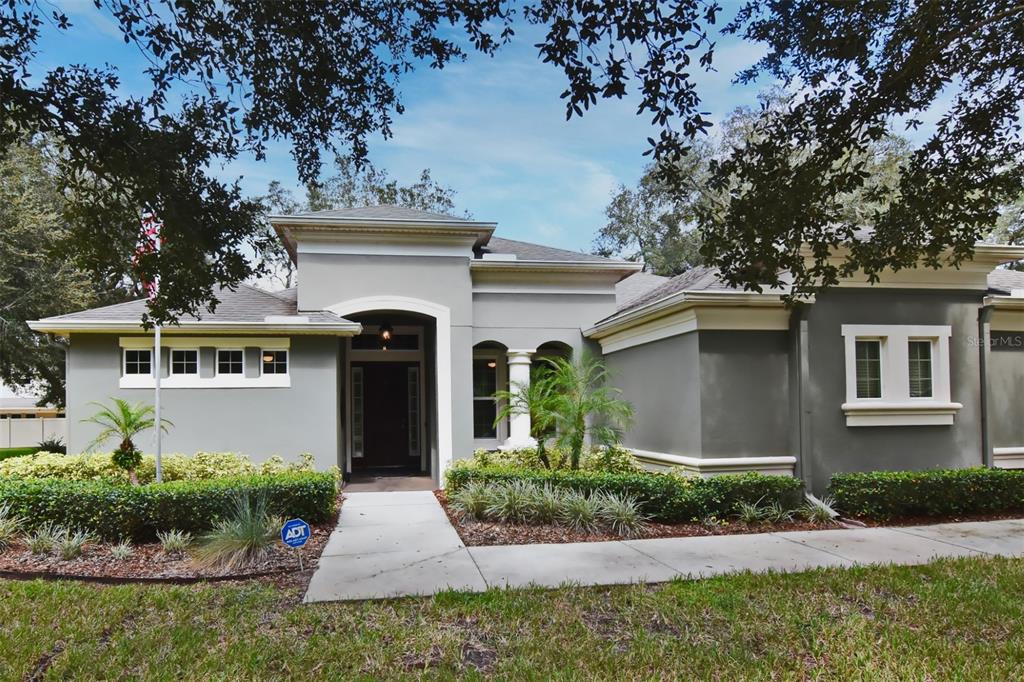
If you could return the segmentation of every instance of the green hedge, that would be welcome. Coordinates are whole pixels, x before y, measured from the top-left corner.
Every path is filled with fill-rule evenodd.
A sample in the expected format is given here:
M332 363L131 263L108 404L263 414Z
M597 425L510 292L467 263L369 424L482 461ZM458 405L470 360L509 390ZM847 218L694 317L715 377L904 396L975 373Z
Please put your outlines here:
M493 482L525 480L588 493L599 490L632 496L640 503L643 511L654 521L669 523L682 523L696 521L710 517L724 518L734 515L738 502L765 503L779 502L786 509L796 509L803 501L803 482L795 478L752 473L704 478L641 471L625 473L561 470L544 470L504 466L455 466L446 473L448 490L455 491L472 481Z
M1024 470L969 468L945 470L874 472L836 474L831 479L829 493L834 498L836 509L846 516L880 520L904 516L950 516L974 514L1024 512Z
M207 530L219 519L231 512L235 495L246 492L266 495L270 513L284 517L300 517L311 523L328 521L334 512L336 495L336 479L331 473L297 472L132 486L96 481L70 481L50 479L0 479L0 505L9 505L14 513L24 518L31 528L50 523L91 532L104 539L154 540L156 532L174 529L195 533Z

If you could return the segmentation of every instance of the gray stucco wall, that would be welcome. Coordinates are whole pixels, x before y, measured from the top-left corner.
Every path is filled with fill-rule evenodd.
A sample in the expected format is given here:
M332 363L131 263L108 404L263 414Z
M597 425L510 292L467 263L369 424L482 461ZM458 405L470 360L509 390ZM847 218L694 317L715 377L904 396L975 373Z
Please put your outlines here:
M701 331L694 334L699 337L701 385L701 456L705 458L791 455L789 424L788 331Z
M302 452L312 452L320 469L338 465L338 394L337 386L338 338L303 336L292 338L289 356L291 381L290 388L182 388L161 390L163 416L175 424L163 438L163 452L232 451L245 453L258 462L276 453L292 461ZM71 339L68 358L67 407L69 431L69 452L82 452L98 431L98 427L79 422L96 411L90 402L108 402L111 396L153 404L153 389L119 389L121 352L116 335L74 334ZM153 452L154 434L148 431L140 436L138 444L145 452Z
M806 308L809 373L804 408L808 424L808 442L803 443L804 475L810 480L811 488L820 493L826 488L832 473L847 471L921 469L975 466L982 464L981 450L979 353L976 341L978 309L984 293L976 292L848 289L827 291L818 295L815 303ZM845 356L841 328L843 324L914 325L950 325L953 331L950 341L951 399L964 405L950 426L900 426L848 427L841 406L845 400Z
M475 343L495 341L511 349L534 349L544 343L554 341L564 343L576 351L582 350L584 341L581 330L590 327L597 321L612 314L615 309L614 289L609 289L607 294L513 293L504 294L490 293L474 293L473 298L473 322Z
M989 420L992 448L1024 447L1024 333L993 330L991 334L991 350L988 361L989 367Z
M611 375L610 383L622 390L624 399L632 403L635 410L634 426L624 435L623 444L636 449L690 456L701 456L701 384L697 334L691 333L660 340L609 354L604 358Z

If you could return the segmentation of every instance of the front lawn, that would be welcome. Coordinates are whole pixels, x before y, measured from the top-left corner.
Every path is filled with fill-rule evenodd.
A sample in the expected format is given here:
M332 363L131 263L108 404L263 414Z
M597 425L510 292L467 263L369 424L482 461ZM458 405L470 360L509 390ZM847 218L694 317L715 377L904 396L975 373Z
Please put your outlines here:
M37 446L33 446L29 447L0 448L0 460L34 454L41 449Z
M394 678L402 675L444 678L487 675L509 678L839 679L1021 679L1024 675L1024 559L959 559L918 567L838 569L783 575L747 575L651 586L494 591L478 595L447 593L434 598L299 606L300 590L255 584L181 587L133 586L104 587L74 583L0 582L0 678L16 679L44 673L49 678L141 677L175 679Z

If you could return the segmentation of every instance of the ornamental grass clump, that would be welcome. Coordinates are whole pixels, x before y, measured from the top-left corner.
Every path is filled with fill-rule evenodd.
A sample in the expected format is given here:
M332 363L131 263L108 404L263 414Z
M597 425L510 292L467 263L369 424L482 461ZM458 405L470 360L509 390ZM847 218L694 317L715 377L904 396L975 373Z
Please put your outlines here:
M563 493L549 484L541 486L537 486L534 499L534 521L539 524L553 524L557 522L563 506Z
M486 516L507 523L528 523L534 521L535 511L535 503L538 493L538 486L526 481L511 481L503 485L494 486L492 493L492 498L486 509Z
M44 555L52 553L54 549L56 540L59 530L54 526L50 524L45 524L40 526L26 536L25 541L26 545L32 554L37 555Z
M808 522L822 524L833 524L838 514L834 508L834 500L830 497L826 497L819 499L809 495L803 506L800 508L798 513Z
M632 496L609 493L595 493L592 497L596 497L598 505L598 518L615 533L625 537L635 537L641 534L646 527L647 516L642 513L636 499Z
M233 515L229 518L219 521L213 530L203 535L195 552L196 561L200 566L217 568L232 571L265 561L284 521L269 515L266 497L259 495L240 495L235 499Z
M122 561L127 559L134 555L135 549L129 540L123 540L122 541L110 547L110 556L116 560Z
M180 555L187 551L192 544L193 537L190 533L181 531L176 529L156 533L158 539L165 554L172 555Z
M599 528L601 505L599 496L595 494L588 495L575 491L563 491L562 504L559 514L559 521L574 531L589 533L596 532Z
M753 502L743 501L736 502L736 516L739 521L745 524L750 525L758 524L765 520L765 510L760 503L760 501Z
M60 529L54 540L54 549L59 557L65 561L73 560L81 556L86 545L92 541L92 537L88 532L80 530Z
M14 513L9 504L0 506L0 552L11 545L24 526L24 519Z
M493 486L482 482L472 482L450 495L448 499L450 505L459 515L465 518L479 520L487 520L487 511L494 499Z

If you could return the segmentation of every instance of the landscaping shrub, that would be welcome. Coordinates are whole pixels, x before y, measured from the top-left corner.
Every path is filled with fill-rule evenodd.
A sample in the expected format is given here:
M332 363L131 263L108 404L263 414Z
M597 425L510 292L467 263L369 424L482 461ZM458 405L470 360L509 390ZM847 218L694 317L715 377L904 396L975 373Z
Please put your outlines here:
M1024 470L968 468L944 470L847 473L833 475L829 490L838 511L847 516L881 520L904 516L952 516L974 514L1024 512Z
M738 475L724 475L705 479L674 474L639 471L620 473L585 471L531 469L513 466L482 466L471 462L451 467L445 475L449 494L453 494L472 481L495 482L521 480L585 493L604 492L627 496L635 499L642 513L654 521L669 523L693 522L710 516L725 517L732 516L740 502L771 504L777 501L782 509L791 510L799 507L803 499L803 483L799 479L750 473Z
M510 450L489 450L479 449L474 452L472 462L476 466L513 466L540 470L559 469L570 469L570 453L564 448L549 448L545 450L550 466L545 466L542 462L537 448L523 448ZM584 451L580 463L580 470L625 473L641 471L633 454L625 448L613 446L609 447L601 446Z
M67 453L66 445L62 437L54 436L40 441L34 451L43 452L54 453L63 455Z
M233 512L235 496L246 493L265 495L270 514L285 517L301 517L311 523L328 521L334 512L337 479L330 473L304 472L286 472L275 474L227 477L203 481L174 481L169 483L132 486L104 481L74 481L54 479L0 479L0 505L8 505L12 513L24 519L33 529L50 523L88 531L99 537L112 540L131 539L138 541L152 541L158 532L176 529L195 534L208 530Z
M313 457L307 453L301 454L298 462L288 463L277 455L260 464L253 463L247 456L236 453L199 452L192 456L170 454L162 456L163 482L208 480L213 478L313 470ZM129 481L129 474L114 462L114 453L85 453L71 456L47 452L39 452L26 456L0 461L0 478L38 478L83 481L96 480ZM134 470L141 484L152 483L155 479L155 455L144 455Z

